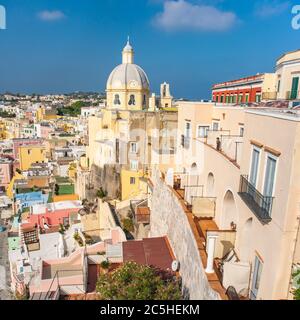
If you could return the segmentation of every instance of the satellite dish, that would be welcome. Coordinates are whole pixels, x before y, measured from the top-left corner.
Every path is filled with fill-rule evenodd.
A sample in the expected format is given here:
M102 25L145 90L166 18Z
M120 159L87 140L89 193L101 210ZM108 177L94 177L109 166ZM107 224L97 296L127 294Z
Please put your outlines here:
M173 269L171 270L175 272L179 271L180 267L180 263L176 260L175 259L172 263L171 268Z

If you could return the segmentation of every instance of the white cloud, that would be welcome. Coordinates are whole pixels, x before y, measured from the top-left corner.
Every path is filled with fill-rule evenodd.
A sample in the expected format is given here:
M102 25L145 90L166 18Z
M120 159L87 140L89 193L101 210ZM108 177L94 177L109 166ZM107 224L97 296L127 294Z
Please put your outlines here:
M290 5L290 2L288 1L284 1L284 2L276 0L271 0L273 1L263 1L256 5L256 9L255 11L257 16L263 17L263 18L281 14L282 13L288 9Z
M233 27L238 20L234 12L230 12L222 11L212 6L201 4L193 4L185 0L169 0L164 3L164 9L162 13L157 14L153 20L153 24L167 31L185 30L208 31L224 31Z
M60 20L66 17L65 16L65 15L62 11L56 10L53 11L45 10L38 13L38 15L39 19L43 21L55 21Z

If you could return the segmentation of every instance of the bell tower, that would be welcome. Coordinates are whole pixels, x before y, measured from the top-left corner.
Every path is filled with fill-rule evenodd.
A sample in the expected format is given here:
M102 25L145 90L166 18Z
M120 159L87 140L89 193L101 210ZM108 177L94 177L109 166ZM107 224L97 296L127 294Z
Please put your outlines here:
M170 89L170 85L168 83L164 82L165 83L161 84L160 97L161 99L160 104L162 108L165 108L172 107L172 101L173 97L171 96Z

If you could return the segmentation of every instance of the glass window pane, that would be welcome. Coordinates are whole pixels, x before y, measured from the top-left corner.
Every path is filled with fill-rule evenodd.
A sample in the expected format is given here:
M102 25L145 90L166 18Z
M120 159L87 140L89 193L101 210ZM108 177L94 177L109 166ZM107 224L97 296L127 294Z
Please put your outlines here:
M250 175L250 183L254 186L256 186L257 178L258 169L259 155L259 151L257 149L253 149L252 157L252 161Z
M266 170L264 188L264 195L266 196L270 196L270 198L273 194L273 191L275 175L276 165L276 161L274 158L270 157L268 157L267 160Z

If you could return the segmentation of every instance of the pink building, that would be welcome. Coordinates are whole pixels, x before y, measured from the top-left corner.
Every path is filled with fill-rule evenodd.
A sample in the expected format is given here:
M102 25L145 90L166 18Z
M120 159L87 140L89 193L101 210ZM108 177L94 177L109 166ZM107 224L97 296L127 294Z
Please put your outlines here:
M37 224L43 229L48 229L52 227L58 226L61 224L66 225L70 225L70 215L74 215L78 214L83 207L80 201L61 201L61 202L42 204L33 205L31 208L29 218L28 216L27 222L31 224Z
M51 126L41 126L41 138L46 139L48 139L50 134L55 131L53 129Z

